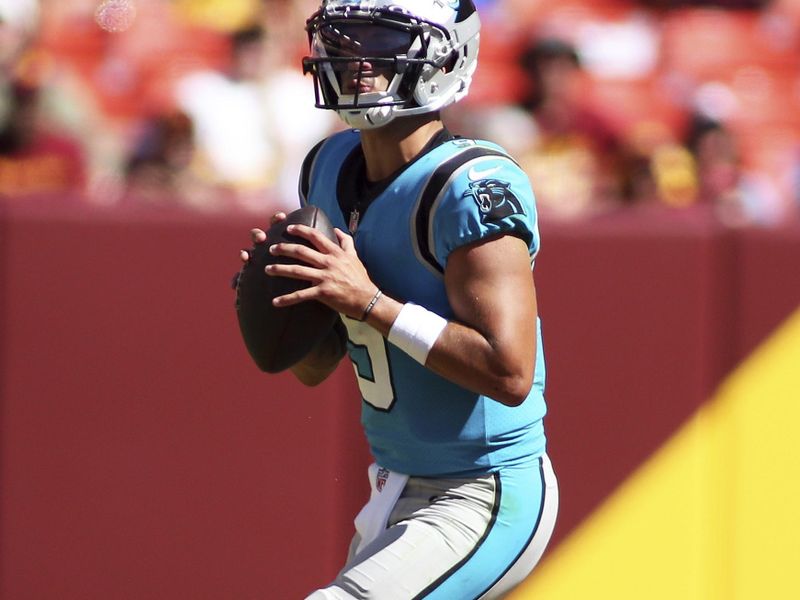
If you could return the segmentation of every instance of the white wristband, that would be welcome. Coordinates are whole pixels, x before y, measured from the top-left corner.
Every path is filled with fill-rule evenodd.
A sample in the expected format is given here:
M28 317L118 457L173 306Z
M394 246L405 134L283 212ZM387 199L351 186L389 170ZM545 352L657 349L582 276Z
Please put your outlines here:
M388 340L422 365L426 362L428 354L447 324L447 320L423 307L410 302L406 302L392 325L388 335Z

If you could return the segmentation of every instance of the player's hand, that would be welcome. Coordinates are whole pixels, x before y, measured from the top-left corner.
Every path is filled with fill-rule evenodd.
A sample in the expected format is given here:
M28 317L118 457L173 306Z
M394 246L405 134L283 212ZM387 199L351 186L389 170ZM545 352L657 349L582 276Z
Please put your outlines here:
M251 240L253 244L258 244L263 243L266 239L266 235L265 231L259 228L255 228L250 231ZM286 213L281 211L274 213L270 220L270 225L273 225L287 218ZM240 252L240 258L243 263L247 263L250 257L248 249L242 249Z
M365 308L377 290L376 285L371 281L363 264L357 255L352 237L337 228L335 232L338 239L338 245L324 236L321 232L305 225L296 224L288 227L287 232L307 240L312 244L312 248L299 244L278 243L269 248L272 254L294 259L304 264L274 264L266 268L266 274L310 281L311 286L274 299L274 305L284 307L310 300L317 300L336 311L353 318L360 319Z

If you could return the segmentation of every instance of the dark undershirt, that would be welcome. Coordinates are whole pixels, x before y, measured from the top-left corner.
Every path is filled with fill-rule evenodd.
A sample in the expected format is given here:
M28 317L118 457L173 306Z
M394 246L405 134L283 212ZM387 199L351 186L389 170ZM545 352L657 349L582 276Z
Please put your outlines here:
M366 172L366 163L362 148L360 144L355 147L344 161L340 170L337 185L337 196L339 205L346 222L350 222L351 215L354 210L358 211L359 219L363 219L364 214L373 200L381 194L391 183L420 158L432 150L456 137L445 128L433 136L418 154L411 160L386 178L373 182L368 180Z

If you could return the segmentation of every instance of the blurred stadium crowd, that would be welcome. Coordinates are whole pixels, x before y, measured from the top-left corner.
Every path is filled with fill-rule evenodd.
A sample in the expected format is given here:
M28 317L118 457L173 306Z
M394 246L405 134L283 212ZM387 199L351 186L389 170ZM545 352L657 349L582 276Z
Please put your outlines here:
M591 219L626 211L706 215L732 226L773 226L800 221L800 0L477 0L483 23L479 66L469 98L448 110L447 120L455 134L488 138L506 147L531 176L543 216L555 220ZM319 0L0 0L0 195L15 203L46 199L109 206L183 206L202 211L251 211L263 214L296 205L296 183L300 162L311 145L341 125L333 113L314 109L312 80L301 75L300 60L308 46L302 26Z

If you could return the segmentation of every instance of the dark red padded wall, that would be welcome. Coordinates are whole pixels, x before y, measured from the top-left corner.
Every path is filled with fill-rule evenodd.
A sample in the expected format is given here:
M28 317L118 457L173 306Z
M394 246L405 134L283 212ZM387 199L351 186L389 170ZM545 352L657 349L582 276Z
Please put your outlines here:
M561 504L555 540L567 533L681 425L708 396L729 365L729 311L719 305L733 290L730 235L707 222L644 222L629 217L591 224L542 227L542 250L535 270L547 363L547 397L550 413L546 421L550 452L560 480Z
M738 284L736 297L737 315L737 332L736 359L741 360L754 350L767 334L780 324L790 313L800 307L800 223L791 226L768 230L742 230L737 237L737 253L739 257L737 275Z
M290 376L263 376L251 363L238 336L229 279L238 267L238 249L246 244L250 222L221 222L187 216L13 211L5 223L3 368L0 490L0 558L3 599L40 598L297 598L334 575L351 534L345 515L354 513L364 493L361 472L367 458L357 427L359 404L348 368L312 393L295 384Z
M331 381L309 391L287 375L264 376L251 362L239 337L229 280L238 267L238 249L247 245L253 217L157 212L142 213L10 204L0 207L0 593L1 600L134 598L138 599L300 598L335 575L347 548L353 517L367 493L363 473L370 459L357 421L360 405L350 366L344 364ZM561 485L561 508L554 544L563 538L709 397L722 377L800 303L800 234L794 229L767 232L725 230L699 219L627 216L581 225L544 224L536 277L547 354L550 450Z

